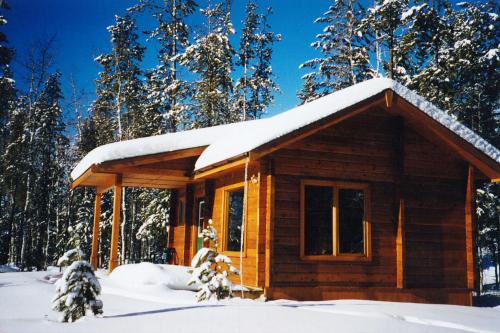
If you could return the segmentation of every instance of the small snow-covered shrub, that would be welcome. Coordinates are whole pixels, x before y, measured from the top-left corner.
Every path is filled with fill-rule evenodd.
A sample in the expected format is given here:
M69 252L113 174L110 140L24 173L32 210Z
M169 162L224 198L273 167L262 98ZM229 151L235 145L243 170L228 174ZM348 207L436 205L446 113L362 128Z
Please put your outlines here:
M71 249L66 252L58 259L57 266L63 267L64 266L68 266L72 264L73 262L82 260L82 258L84 255L82 251L78 248L73 248L75 249Z
M201 286L196 295L198 301L208 300L214 297L218 300L232 297L232 284L228 278L229 274L239 274L239 271L232 265L232 261L228 257L217 252L217 234L216 230L213 226L212 220L209 220L209 224L207 228L202 231L205 240L213 244L214 248L201 248L194 257L191 263L191 269L187 272L191 273L191 278L187 285L198 284Z
M91 310L94 315L102 314L102 303L98 298L101 292L101 288L99 283L90 264L85 261L75 261L66 269L61 279L56 282L56 294L52 300L53 305L52 309L61 313L60 322L72 322L86 315L87 310Z

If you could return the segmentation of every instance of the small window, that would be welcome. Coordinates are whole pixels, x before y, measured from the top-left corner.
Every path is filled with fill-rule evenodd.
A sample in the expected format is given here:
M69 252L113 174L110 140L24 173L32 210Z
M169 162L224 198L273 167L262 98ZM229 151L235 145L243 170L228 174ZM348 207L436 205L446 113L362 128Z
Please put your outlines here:
M179 201L178 218L178 226L184 226L185 224L185 202L182 200Z
M338 182L316 181L302 181L301 192L301 256L306 258L331 259L351 259L363 257L369 257L370 253L369 231L370 227L368 213L368 188L367 184Z
M241 237L243 217L243 209L244 191L242 187L241 189L229 190L225 192L225 251L240 251L241 247Z

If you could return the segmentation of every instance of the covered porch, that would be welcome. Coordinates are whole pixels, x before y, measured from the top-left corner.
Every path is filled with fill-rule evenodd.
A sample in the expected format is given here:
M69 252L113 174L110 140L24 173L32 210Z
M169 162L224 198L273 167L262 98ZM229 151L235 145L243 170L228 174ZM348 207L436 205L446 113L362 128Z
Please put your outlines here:
M93 187L96 193L94 205L92 243L90 262L94 269L98 267L101 205L102 197L105 192L113 191L111 242L109 260L109 268L110 272L119 265L118 245L120 236L121 212L123 189L127 187L134 188L151 188L176 190L184 188L194 181L193 172L195 162L205 147L201 146L163 153L125 158L101 163L97 165L93 164L74 180L71 185L71 189L78 187ZM170 214L170 220L175 219L175 209L171 209ZM172 200L176 201L176 191L172 191Z

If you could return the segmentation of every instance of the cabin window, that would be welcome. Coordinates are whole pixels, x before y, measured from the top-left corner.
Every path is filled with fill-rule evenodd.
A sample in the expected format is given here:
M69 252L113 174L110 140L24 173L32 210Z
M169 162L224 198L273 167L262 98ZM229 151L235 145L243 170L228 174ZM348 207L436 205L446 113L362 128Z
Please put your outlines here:
M302 258L333 259L344 259L367 258L370 254L369 194L367 185L359 183L334 182L312 180L302 181L301 192L301 254Z
M224 251L240 251L241 247L241 237L243 217L243 204L244 192L243 188L238 188L225 191L225 235Z
M178 218L178 226L184 226L185 224L185 202L182 200L179 201Z

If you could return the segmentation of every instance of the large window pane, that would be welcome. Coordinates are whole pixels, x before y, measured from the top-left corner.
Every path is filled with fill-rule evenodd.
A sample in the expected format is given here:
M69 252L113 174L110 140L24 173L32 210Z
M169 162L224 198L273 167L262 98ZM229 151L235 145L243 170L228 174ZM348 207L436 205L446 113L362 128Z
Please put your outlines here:
M339 189L339 253L364 253L364 239L363 234L364 230L363 226L364 216L364 194L363 190L347 189Z
M238 190L236 191L232 191L227 193L228 197L227 208L227 226L228 224L227 243L226 250L231 251L240 251L241 243L241 235L243 215L243 206L244 190Z
M330 187L306 185L304 188L305 203L304 230L304 234L304 255L333 255L332 234L332 219L333 189Z

